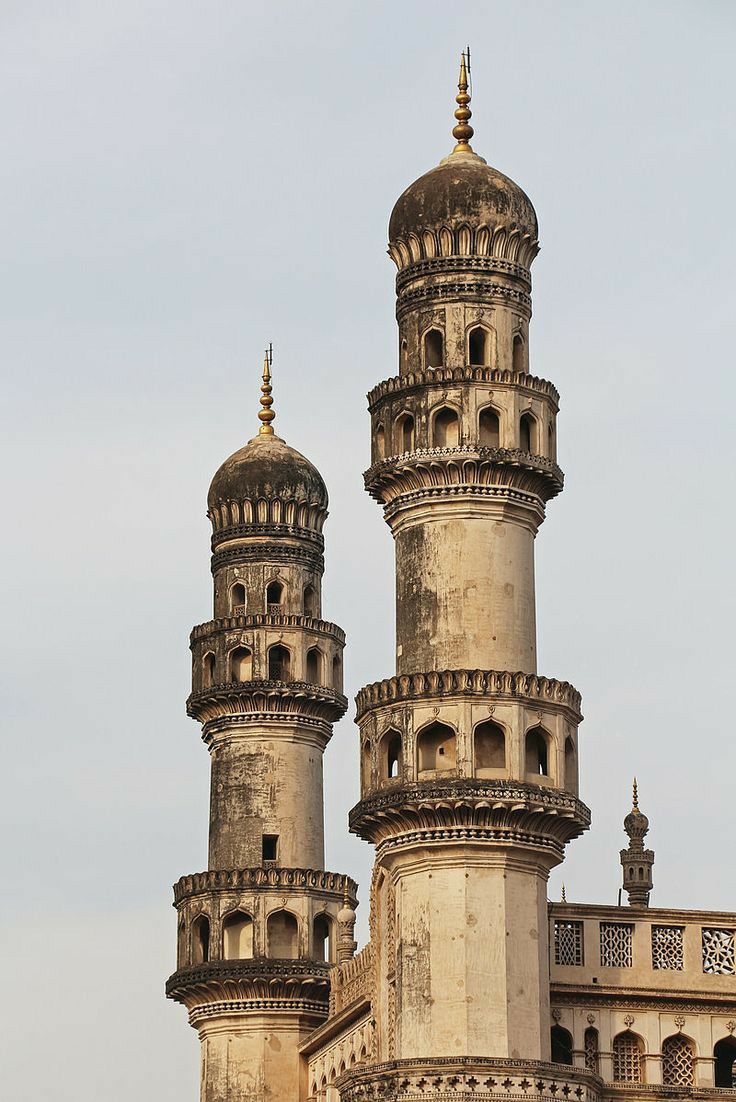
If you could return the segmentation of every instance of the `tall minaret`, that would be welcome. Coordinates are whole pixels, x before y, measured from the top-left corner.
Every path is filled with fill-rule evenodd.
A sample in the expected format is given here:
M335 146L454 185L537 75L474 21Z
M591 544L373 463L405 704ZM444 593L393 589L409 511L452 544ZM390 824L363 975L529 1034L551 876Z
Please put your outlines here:
M347 703L342 693L342 654L345 638L340 628L321 619L322 533L328 502L324 481L312 464L273 433L270 352L264 365L259 434L222 464L210 487L207 510L213 529L214 619L192 631L193 685L187 712L201 723L212 763L208 871L183 877L174 888L178 922L177 970L167 983L167 995L185 1005L201 1040L201 1102L257 1102L300 1098L299 1045L327 1015L329 969L336 959L346 908L354 923L355 883L324 869L323 752Z
M580 695L569 683L536 675L534 543L548 501L562 490L563 476L556 462L557 391L529 372L530 266L538 250L536 214L525 192L472 151L466 57L462 57L452 153L402 193L390 216L389 253L396 264L399 373L371 391L372 465L365 475L366 489L382 505L396 548L396 676L362 688L357 701L361 751L361 800L351 812L351 830L376 845L372 922L378 981L377 1016L378 1061L396 1061L395 1098L443 1084L449 1060L471 1060L447 1082L452 1090L481 1081L472 1060L550 1060L547 902L548 872L563 859L565 844L589 826L589 811L577 798Z
M623 877L623 887L627 894L630 906L647 907L653 886L654 851L644 848L644 840L649 830L649 820L639 809L637 780L633 779L632 811L624 818L624 829L629 838L629 846L620 852Z

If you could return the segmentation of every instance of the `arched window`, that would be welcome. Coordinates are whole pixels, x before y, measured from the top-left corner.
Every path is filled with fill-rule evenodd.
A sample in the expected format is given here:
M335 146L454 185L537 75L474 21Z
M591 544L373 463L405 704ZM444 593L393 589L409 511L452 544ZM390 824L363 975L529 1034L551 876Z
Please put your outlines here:
M280 910L271 913L267 920L267 934L268 956L272 958L295 959L298 955L298 928L296 918L287 911Z
M736 1039L731 1036L719 1040L715 1045L713 1051L714 1059L714 1065L715 1087L733 1089L736 1085Z
M443 365L444 359L444 343L442 333L436 329L431 329L424 335L424 344L425 368L435 368Z
M538 726L527 731L525 745L526 771L527 775L542 776L549 777L548 746L548 736L542 727Z
M379 753L381 774L382 780L386 781L400 778L402 773L402 742L400 732L392 728L385 732L381 740Z
M577 759L575 747L572 738L568 736L565 741L564 762L564 786L567 791L577 795L578 789L578 782Z
M244 912L238 910L230 913L224 920L222 925L223 935L223 959L234 960L250 959L254 956L253 937L253 921L251 916Z
M322 684L322 673L323 657L321 651L316 646L307 650L306 661L306 680L309 684L318 685Z
M313 618L317 616L317 594L314 587L310 584L305 587L303 595L303 603L304 615Z
M209 951L210 923L208 917L202 914L195 919L192 925L192 964L199 964L209 962Z
M477 725L474 732L474 751L475 773L477 777L497 776L505 772L506 765L505 734L503 728L491 720L487 720Z
M454 770L456 765L456 745L455 734L451 727L440 722L435 722L420 730L417 741L418 763L419 778L425 775Z
M526 372L524 341L521 335L518 333L514 335L512 349L512 369L515 374L522 374Z
M266 593L266 597L267 613L275 615L281 614L284 590L284 587L281 582L274 580L267 586Z
M573 1046L572 1037L569 1031L555 1024L551 1029L551 1059L553 1063L568 1065L572 1065L573 1061Z
M235 583L230 590L230 610L233 615L244 615L246 611L246 593L245 586L241 583Z
M480 411L479 418L479 442L481 446L497 448L500 446L500 424L498 414L492 409L488 407Z
M377 461L385 458L386 453L385 440L385 432L383 424L379 423L376 427L374 436L375 450L375 460Z
M585 1030L584 1039L584 1051L585 1065L586 1069L597 1074L599 1067L599 1038L598 1031L595 1027L590 1027Z
M313 954L316 959L322 961L330 961L332 958L331 945L331 922L328 916L324 914L320 914L314 918L313 927Z
M235 648L230 654L230 678L232 682L244 682L252 679L252 652L249 647L241 646Z
M445 448L454 447L459 444L459 421L457 413L452 408L444 407L435 414L433 421L433 435L432 442L434 447Z
M520 420L520 450L532 454L537 454L537 428L536 421L532 414L528 413L524 413Z
M491 360L491 335L487 330L479 326L470 331L468 339L468 344L469 364L472 366L490 366Z
M268 651L268 676L269 680L280 681L288 681L290 677L290 653L288 649L281 644L275 644L270 647Z
M215 682L216 659L214 653L208 652L203 656L202 665L203 684L204 688L210 688Z
M681 1034L677 1034L666 1038L662 1044L662 1081L664 1086L690 1087L694 1086L694 1049L693 1044L689 1038Z
M395 445L401 455L413 451L415 446L415 425L414 418L410 413L405 413L397 419L395 427Z
M615 1036L613 1040L612 1050L613 1060L613 1081L618 1082L627 1082L642 1083L642 1041L637 1035L628 1030Z

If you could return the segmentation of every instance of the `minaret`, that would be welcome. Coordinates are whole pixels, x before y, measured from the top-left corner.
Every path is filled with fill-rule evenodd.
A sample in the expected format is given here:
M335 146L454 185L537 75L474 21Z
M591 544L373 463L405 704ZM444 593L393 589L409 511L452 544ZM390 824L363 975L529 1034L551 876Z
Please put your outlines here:
M630 906L648 907L650 893L653 887L653 877L654 851L644 848L644 839L649 829L649 820L639 809L637 780L633 779L632 811L624 818L624 829L630 840L628 848L620 851L620 858L623 875L623 887L627 894Z
M473 1090L483 1060L550 1060L547 888L548 872L563 859L565 845L589 826L589 810L577 799L580 695L571 685L536 672L534 543L548 501L562 490L563 476L556 462L557 390L529 370L530 266L538 250L536 214L525 192L472 150L466 56L461 62L453 152L401 195L389 220L389 252L396 265L399 372L371 391L372 465L365 475L366 488L381 505L394 538L396 559L396 676L367 686L356 698L361 752L361 800L351 812L351 830L376 845L372 922L377 972L377 1059L396 1069L391 1098L429 1096L433 1089ZM370 1068L350 1081L370 1080ZM362 1098L357 1086L343 1097Z
M328 972L338 956L338 916L356 904L355 882L324 870L323 752L347 704L342 692L343 631L321 618L322 533L328 501L325 485L314 465L274 434L270 352L264 364L259 434L220 466L209 489L208 513L213 529L214 619L192 631L193 689L186 710L199 722L212 761L208 871L183 877L173 888L178 918L177 970L167 983L168 996L184 1004L201 1040L201 1102L257 1102L300 1098L299 1045L328 1014Z

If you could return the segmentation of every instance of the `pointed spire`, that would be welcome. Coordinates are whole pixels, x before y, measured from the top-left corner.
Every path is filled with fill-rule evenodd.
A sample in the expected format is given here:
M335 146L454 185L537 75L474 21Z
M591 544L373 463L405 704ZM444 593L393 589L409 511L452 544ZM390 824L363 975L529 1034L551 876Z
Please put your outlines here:
M632 811L639 811L638 798L638 786L636 776L634 776L633 781Z
M261 423L259 430L259 435L270 436L275 435L271 423L275 418L276 414L271 408L273 404L271 380L272 344L269 345L265 353L263 370L260 403L262 408L257 415Z
M456 100L458 107L453 114L458 124L453 128L452 133L457 142L452 154L463 153L474 153L469 143L474 133L474 129L469 123L472 113L468 107L471 97L468 93L468 74L470 67L470 47L462 52L458 85L458 93Z
M562 882L561 889L561 896L560 903L567 903L566 895L566 891L565 884L566 883Z
M348 909L349 903L349 884L348 877L344 875L343 882L343 906Z

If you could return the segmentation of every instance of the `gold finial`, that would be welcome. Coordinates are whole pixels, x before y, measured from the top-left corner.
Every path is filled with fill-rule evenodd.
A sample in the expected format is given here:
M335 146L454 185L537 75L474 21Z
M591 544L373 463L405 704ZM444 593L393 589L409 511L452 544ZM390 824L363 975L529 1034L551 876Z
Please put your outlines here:
M566 897L566 891L564 882L562 882L561 889L561 903L565 903L567 902Z
M467 46L467 50L462 52L458 85L458 93L456 100L458 107L453 114L457 121L457 125L453 128L452 133L457 143L452 153L473 153L472 147L468 144L474 133L473 127L469 123L472 113L468 107L471 97L468 93L468 74L470 70L470 48Z
M259 429L259 435L275 435L271 424L276 415L272 408L273 403L271 382L272 344L270 343L265 353L263 370L260 403L263 408L259 411L258 416L262 423Z
M343 890L343 906L348 909L349 903L349 886L348 877L344 875Z
M632 802L633 810L637 811L639 810L638 799L638 786L636 777L633 777L633 797Z

